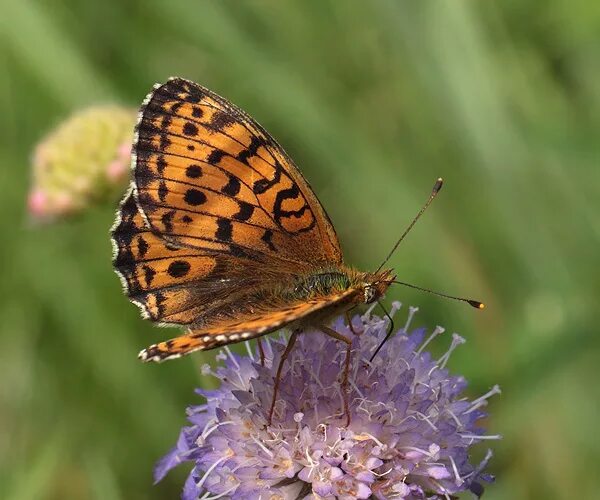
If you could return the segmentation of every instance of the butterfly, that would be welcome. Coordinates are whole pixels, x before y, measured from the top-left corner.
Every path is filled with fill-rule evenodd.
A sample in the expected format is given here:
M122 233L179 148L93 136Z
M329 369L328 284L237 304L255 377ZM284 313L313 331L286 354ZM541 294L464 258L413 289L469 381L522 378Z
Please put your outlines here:
M282 148L256 121L225 99L198 84L179 78L172 78L165 83L156 85L141 107L132 150L133 181L120 206L112 232L115 270L121 278L126 296L140 308L143 316L161 325L186 327L187 331L181 336L148 347L138 355L143 361L161 361L258 337L287 326L316 323L358 304L374 302L381 297L393 279L390 269L375 273L358 272L344 264L339 242L330 219L302 174Z
M282 366L303 326L313 326L346 344L347 350L343 372L344 411L350 424L347 393L352 341L326 325L329 319L356 306L377 302L393 282L428 291L396 280L392 269L381 269L440 190L443 180L438 179L428 200L375 272L360 272L344 263L339 241L329 217L303 175L275 139L250 116L224 98L195 83L181 78L170 78L165 84L156 84L141 105L132 148L132 181L118 209L111 233L114 253L113 264L129 300L139 307L143 316L162 326L179 326L187 329L181 336L143 348L138 357L144 361L162 361L262 336L286 326L292 330L287 347L280 358L268 420L272 420ZM481 302L432 292L482 308Z
M179 78L172 78L163 84L156 84L141 106L132 149L132 182L120 206L111 232L114 251L113 263L128 299L140 308L143 316L163 326L179 326L187 329L181 336L155 344L139 352L143 361L161 361L262 336L286 326L317 325L328 334L335 334L326 325L327 319L361 304L370 304L380 299L395 278L390 268L373 272L360 272L346 265L335 230L327 214L303 175L275 139L247 114L224 98L193 82Z

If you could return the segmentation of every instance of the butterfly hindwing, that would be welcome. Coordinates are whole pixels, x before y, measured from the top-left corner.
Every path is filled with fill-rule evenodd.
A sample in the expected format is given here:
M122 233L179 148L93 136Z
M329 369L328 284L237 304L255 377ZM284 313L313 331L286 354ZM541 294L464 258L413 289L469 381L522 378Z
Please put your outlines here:
M113 264L121 279L129 299L141 308L143 315L154 321L178 324L190 324L198 315L195 298L186 284L204 279L209 276L216 266L215 257L207 254L202 255L196 250L168 247L160 237L152 233L146 226L134 200L131 189L121 204L118 217L112 231L114 250Z
M199 350L207 350L234 343L259 337L297 321L303 320L325 308L338 306L353 299L357 291L347 290L341 293L318 297L305 301L274 307L261 308L254 314L241 314L234 319L229 319L213 325L208 328L191 329L188 333L167 341L155 344L142 351L139 356L143 361L162 361L183 356Z

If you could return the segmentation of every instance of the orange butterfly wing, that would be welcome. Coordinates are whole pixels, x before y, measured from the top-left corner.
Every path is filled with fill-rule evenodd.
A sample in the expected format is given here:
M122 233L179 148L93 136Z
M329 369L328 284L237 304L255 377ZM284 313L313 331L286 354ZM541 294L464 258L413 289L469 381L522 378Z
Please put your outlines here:
M191 286L210 276L216 267L216 257L212 254L194 249L169 247L162 238L147 227L140 212L130 189L121 204L115 224L112 230L112 238L114 249L114 257L113 264L122 282L127 295L131 301L141 308L143 316L157 322L165 324L191 324L203 313L203 303L198 301Z
M305 318L335 304L339 305L345 302L351 303L358 291L350 289L340 293L323 296L292 304L282 305L273 309L266 308L251 314L241 314L237 318L222 322L211 328L192 329L186 334L151 346L141 351L139 355L141 360L159 362L180 357L195 351L211 349L232 343L246 340L270 333L301 318Z
M151 229L176 245L202 249L225 244L230 253L244 258L248 252L256 258L285 261L289 267L299 270L342 263L342 255L335 231L327 215L306 181L291 160L271 136L249 116L229 102L195 83L177 78L156 87L143 106L134 147L135 159L134 182L138 206Z
M300 275L323 269L334 269L341 265L342 255L334 229L318 200L296 167L275 140L250 117L221 97L191 82L172 78L166 84L157 86L142 105L133 150L134 181L120 208L112 233L115 250L114 264L129 298L141 308L144 316L162 324L189 325L190 333L150 348L142 355L145 359L160 360L196 350L205 349L262 335L347 298L344 293L303 301L278 302L272 291L284 284L289 284Z

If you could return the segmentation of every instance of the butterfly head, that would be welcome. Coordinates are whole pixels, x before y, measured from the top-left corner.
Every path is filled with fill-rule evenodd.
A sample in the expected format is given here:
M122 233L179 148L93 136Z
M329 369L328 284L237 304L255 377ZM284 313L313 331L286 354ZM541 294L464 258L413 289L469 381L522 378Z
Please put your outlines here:
M392 269L371 273L365 274L364 280L362 284L364 303L369 304L373 303L380 299L385 293L388 288L395 278Z

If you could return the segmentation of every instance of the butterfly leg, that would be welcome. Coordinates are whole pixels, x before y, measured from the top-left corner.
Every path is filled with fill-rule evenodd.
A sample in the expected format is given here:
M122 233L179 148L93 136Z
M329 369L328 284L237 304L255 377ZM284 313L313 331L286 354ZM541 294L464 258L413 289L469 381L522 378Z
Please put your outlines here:
M281 375L283 366L293 347L300 332L299 330L294 330L291 335L289 339L288 343L280 359L277 370L274 383L273 395L271 405L269 412L268 421L268 426L271 425L276 401L279 388Z
M343 395L343 399L344 411L347 418L346 423L346 427L349 427L351 418L349 408L348 393L349 371L350 367L351 353L352 341L346 337L329 327L322 324L319 328L323 333L335 339L345 343L347 347L345 362L341 387Z
M265 354L262 342L262 341L261 337L257 338L257 345L259 353L261 366L265 367Z
M352 322L352 318L350 312L351 311L346 311L345 315L348 326L351 331L354 335L359 335L359 333L355 330L353 325Z

